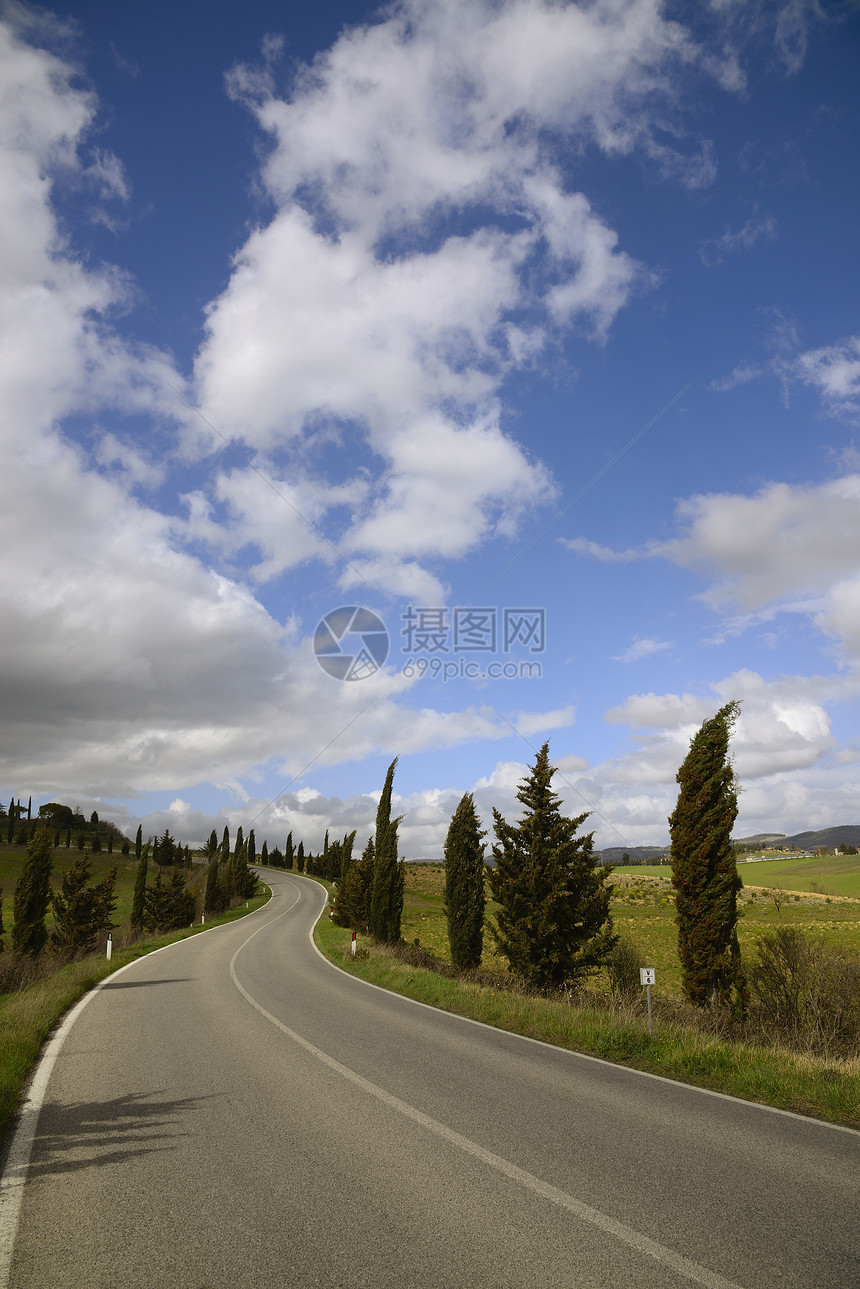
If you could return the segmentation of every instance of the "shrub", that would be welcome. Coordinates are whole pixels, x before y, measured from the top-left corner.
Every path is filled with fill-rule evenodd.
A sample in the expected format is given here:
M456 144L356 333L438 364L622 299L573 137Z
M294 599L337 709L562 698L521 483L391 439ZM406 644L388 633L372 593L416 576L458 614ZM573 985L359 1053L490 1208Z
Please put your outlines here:
M641 989L640 982L639 969L642 964L642 955L636 943L631 937L621 934L607 961L609 981L613 996L620 1001L631 1002L638 998Z
M828 1056L850 1057L860 1055L860 955L847 950L828 947L794 927L782 926L757 938L758 959L750 972L750 984L755 1018L761 1026L792 1044Z

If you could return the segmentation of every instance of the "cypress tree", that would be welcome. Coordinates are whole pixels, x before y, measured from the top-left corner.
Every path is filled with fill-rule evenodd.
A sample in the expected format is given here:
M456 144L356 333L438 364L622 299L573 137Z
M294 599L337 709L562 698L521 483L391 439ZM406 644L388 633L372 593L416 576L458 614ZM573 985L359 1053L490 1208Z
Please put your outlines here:
M689 753L675 776L681 788L675 809L669 820L672 860L672 881L676 891L676 921L684 991L691 1002L701 1008L715 1002L743 1009L746 993L737 935L737 893L741 887L730 836L737 814L737 781L728 756L729 738L740 707L737 701L727 704L705 722L691 741Z
M216 831L213 829L206 844L203 848L203 857L210 862L218 855L219 845Z
M225 825L222 838L221 847L221 862L229 862L230 856L230 842L229 827Z
M340 878L342 863L342 843L339 839L329 844L322 860L324 871L322 875L329 881L337 882Z
M136 860L140 863L142 856L142 825L139 825L136 833L135 844L135 854Z
M303 841L300 841L296 853L296 869L298 873L304 873L305 859Z
M175 867L165 897L160 929L165 930L181 929L192 924L196 914L196 904L193 894L187 886L181 869Z
M290 871L293 869L294 855L292 832L290 831L287 837L285 845L285 868Z
M12 933L12 947L15 954L36 956L42 951L47 939L45 920L50 900L50 880L53 856L51 832L46 828L39 828L28 844L26 858L15 888L13 904L14 922Z
M50 937L52 945L56 950L79 954L93 951L100 933L113 929L112 919L116 903L114 891L117 869L112 869L100 884L89 885L91 873L89 862L85 857L79 857L63 875L60 890L52 896L55 925Z
M375 862L374 840L370 837L360 860L352 863L338 888L331 917L337 924L348 927L357 932L369 933L371 928L371 907Z
M353 862L352 853L356 835L356 829L350 833L346 834L341 845L341 866L338 880L341 884L345 879Z
M576 835L587 814L572 819L559 814L560 798L552 791L551 782L555 768L549 762L549 746L546 742L538 753L530 774L520 784L517 796L527 809L518 826L510 826L494 809L494 828L497 841L492 850L497 865L488 872L492 895L500 906L492 933L511 970L539 989L577 983L605 962L616 943L609 910L612 887L606 880L611 870L597 861L593 854L593 834Z
M138 933L143 929L146 906L146 886L148 863L147 857L141 854L138 860L137 870L134 888L130 922L133 929ZM137 836L140 837L140 829Z
M445 868L445 906L452 963L459 970L469 970L479 967L482 957L485 902L484 879L484 848L482 839L486 834L481 830L472 795L468 792L462 798L451 820L444 848Z
M68 851L71 845L71 826L68 826L66 832L65 847Z
M143 920L143 924L147 930L156 931L163 927L167 918L167 908L170 898L170 890L163 884L161 867L156 869L155 879L152 885L146 888Z
M203 908L205 912L219 911L220 907L219 888L219 863L217 853L210 861L208 866Z
M269 858L267 842L268 841L264 840L261 851L260 862L262 866L269 866Z
M398 829L400 818L391 820L391 808L394 772L399 758L395 757L388 769L377 812L375 842L375 863L371 910L371 929L375 939L384 943L398 943L400 939L401 920L403 903L404 873L403 865L398 863Z
M249 868L254 866L257 862L256 853L256 846L254 829L250 830L247 845L247 863Z

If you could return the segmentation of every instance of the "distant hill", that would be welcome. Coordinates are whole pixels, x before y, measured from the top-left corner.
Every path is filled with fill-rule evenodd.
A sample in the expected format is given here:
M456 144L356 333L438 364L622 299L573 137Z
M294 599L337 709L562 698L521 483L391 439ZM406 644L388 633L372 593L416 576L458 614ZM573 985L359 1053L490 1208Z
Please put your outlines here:
M843 825L815 831L806 831L781 839L781 845L795 849L812 849L817 847L834 848L841 844L845 844L860 847L860 825Z
M610 864L620 864L624 853L628 854L632 863L659 863L661 859L669 854L669 847L635 846L605 848L599 853L603 863Z
M788 841L784 833L760 833L741 838L733 838L734 844L765 845L780 842L784 844Z

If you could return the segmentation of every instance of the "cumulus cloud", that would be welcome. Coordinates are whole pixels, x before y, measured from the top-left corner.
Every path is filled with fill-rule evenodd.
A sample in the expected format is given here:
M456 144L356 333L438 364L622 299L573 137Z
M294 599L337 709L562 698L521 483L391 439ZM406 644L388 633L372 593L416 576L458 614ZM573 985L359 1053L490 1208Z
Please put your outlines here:
M710 163L670 122L670 71L701 56L683 26L665 19L651 0L578 7L523 0L504 3L403 0L375 22L346 29L330 50L296 73L287 94L279 89L280 44L269 40L261 66L234 68L228 87L253 113L272 144L261 177L277 211L238 251L229 285L211 307L194 373L202 412L226 434L261 452L301 441L305 447L335 434L366 448L370 485L337 538L362 576L402 595L428 585L430 559L460 557L490 536L514 533L521 510L552 498L550 477L502 428L499 391L512 369L534 363L560 324L601 342L633 293L651 281L583 193L571 188L560 163L576 148L594 144L608 152L641 152L660 168L693 183L706 182Z
M860 578L857 573L857 552L860 541L860 475L850 474L820 485L768 484L755 495L723 494L698 495L679 503L678 518L688 526L684 536L665 543L654 543L648 550L685 567L702 569L716 580L701 597L717 609L735 603L747 614L779 606L809 613L818 627L839 638L854 657L860 653Z

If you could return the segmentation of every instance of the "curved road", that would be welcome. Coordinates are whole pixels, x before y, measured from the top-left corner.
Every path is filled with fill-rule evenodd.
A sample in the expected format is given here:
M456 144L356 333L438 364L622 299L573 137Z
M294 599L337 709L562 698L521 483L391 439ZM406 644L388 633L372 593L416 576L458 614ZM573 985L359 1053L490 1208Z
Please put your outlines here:
M10 1289L284 1289L288 1286L365 1289L690 1289L849 1289L860 1284L857 1227L860 1135L644 1076L436 1012L350 978L322 960L308 936L325 897L317 883L267 869L274 899L253 916L172 946L123 969L92 996L69 1030L49 1078L26 1179L8 1281ZM20 1183L23 1171L12 1159L6 1180Z

